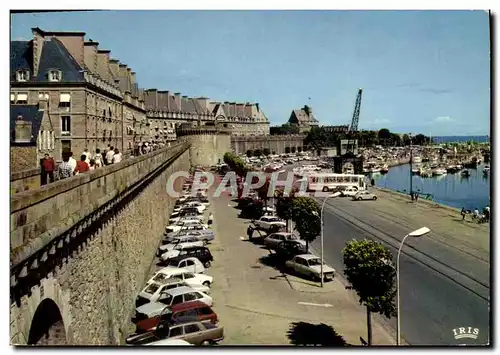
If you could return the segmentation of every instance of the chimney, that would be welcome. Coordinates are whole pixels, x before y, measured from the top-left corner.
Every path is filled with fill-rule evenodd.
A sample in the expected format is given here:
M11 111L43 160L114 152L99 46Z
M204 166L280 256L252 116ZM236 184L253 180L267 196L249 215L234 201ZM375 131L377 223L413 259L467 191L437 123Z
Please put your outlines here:
M38 30L46 39L54 37L62 43L66 49L82 68L85 66L84 53L84 42L85 32L45 32L38 29Z
M119 72L120 86L120 90L123 92L130 92L130 88L128 78L127 64L119 64Z
M307 105L305 105L304 108L304 110L309 117L312 113L312 108Z
M260 111L259 107L259 103L255 103L255 105L257 109L258 113Z
M97 50L99 43L97 42L87 41L89 42L84 42L84 61L87 68L94 74L98 74L97 67L98 67L97 60Z
M115 59L110 59L109 62L109 68L116 82L117 79L119 82L119 60Z
M181 93L175 93L174 96L175 102L177 106L178 110L182 112L181 101Z
M110 76L109 73L109 69L110 51L108 50L98 50L97 53L97 71L100 77L104 80L108 82L112 81Z
M158 91L158 106L159 110L164 111L168 111L168 107L169 105L168 103L169 99L168 95L169 95L168 91Z
M145 91L145 105L147 109L154 110L158 109L158 102L157 93L157 89L149 89Z
M23 116L19 115L16 119L15 124L15 143L30 143L33 137L32 128L32 123L24 120Z
M33 77L37 76L38 74L38 69L44 42L44 33L41 29L37 27L38 28L32 28L33 40Z
M200 97L196 99L201 107L203 108L204 112L208 112L209 111L208 98L204 97Z

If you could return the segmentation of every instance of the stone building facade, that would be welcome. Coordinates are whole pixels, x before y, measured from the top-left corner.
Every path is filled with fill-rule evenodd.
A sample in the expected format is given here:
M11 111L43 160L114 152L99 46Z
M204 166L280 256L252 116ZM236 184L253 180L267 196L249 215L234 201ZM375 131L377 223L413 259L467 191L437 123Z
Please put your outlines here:
M214 126L218 124L225 124L233 136L265 136L269 135L269 121L260 107L258 103L249 103L223 102L213 101L205 97L191 98L180 93L172 93L169 91L159 91L156 89L150 89L145 91L145 99L147 111L147 117L150 124L151 133L155 140L164 137L167 141L176 140L175 130L183 123L190 123L199 126Z
M310 106L305 105L302 109L293 110L290 116L288 123L298 126L299 130L299 133L306 133L310 131L312 127L319 127L319 122L315 117Z
M111 58L109 50L99 50L97 42L84 41L85 32L47 32L34 27L32 41L11 41L11 92L10 97L11 107L21 108L32 106L38 106L40 110L44 110L51 129L47 135L35 133L38 148L53 144L52 155L59 161L64 152L71 151L77 156L87 148L93 153L98 148L103 149L110 145L125 151L131 148L134 142L143 140L142 131L133 128L146 124L146 114L143 98L143 91L139 89L135 81L135 74L125 65ZM37 120L36 117L24 117L30 121ZM41 124L38 120L34 127ZM44 153L39 149L38 154Z

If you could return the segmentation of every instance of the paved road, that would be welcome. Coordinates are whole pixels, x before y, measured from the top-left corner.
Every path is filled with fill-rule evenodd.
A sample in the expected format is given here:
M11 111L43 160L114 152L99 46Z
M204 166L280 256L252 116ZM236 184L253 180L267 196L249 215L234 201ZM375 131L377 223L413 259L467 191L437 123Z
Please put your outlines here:
M401 258L401 313L402 335L411 345L450 345L459 343L453 337L452 329L463 326L480 328L480 335L477 340L466 339L461 341L470 344L487 344L489 328L489 263L461 251L434 241L431 234L419 240L408 240ZM359 239L365 238L383 241L396 256L399 242L406 233L421 227L421 225L400 225L397 220L385 218L373 212L373 204L382 203L369 201L357 202L342 198L327 200L324 219L324 245L325 261L339 270L343 270L341 251L346 242L354 238ZM314 251L320 251L320 242L318 238L313 244ZM396 321L393 319L388 322L395 327Z
M345 198L335 198L327 200L324 219L324 253L325 261L343 274L343 266L341 251L348 240L366 238L383 242L393 253L395 262L398 248L401 240L406 234L425 225L429 226L432 230L430 234L418 240L408 238L401 256L401 318L402 336L410 345L435 345L482 344L488 343L490 329L489 290L490 267L489 262L489 237L484 226L476 227L466 224L459 224L446 212L426 208L422 205L417 206L412 210L408 204L389 197L387 193L377 192L382 198L375 202L369 201L356 202ZM478 339L454 340L452 329L469 326L480 330ZM320 255L320 238L311 245L315 254ZM396 318L387 321L396 329ZM284 168L289 171L296 165Z

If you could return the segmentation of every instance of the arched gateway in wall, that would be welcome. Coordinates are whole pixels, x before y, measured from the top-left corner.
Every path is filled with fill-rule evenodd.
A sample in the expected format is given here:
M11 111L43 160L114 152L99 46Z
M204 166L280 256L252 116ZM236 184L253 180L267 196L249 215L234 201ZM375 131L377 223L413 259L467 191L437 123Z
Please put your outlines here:
M59 346L68 345L62 315L57 304L52 299L46 298L39 305L34 315L30 328L28 339L28 345L49 346Z

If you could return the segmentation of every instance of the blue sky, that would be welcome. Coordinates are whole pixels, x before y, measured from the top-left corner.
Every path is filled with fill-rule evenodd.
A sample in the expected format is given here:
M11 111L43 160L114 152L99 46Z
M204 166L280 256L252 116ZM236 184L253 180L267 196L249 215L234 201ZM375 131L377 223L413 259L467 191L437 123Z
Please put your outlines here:
M110 49L113 57L130 66L136 73L140 87L169 90L191 96L205 96L224 101L258 102L273 124L281 124L288 120L291 110L309 103L321 124L350 124L358 87L364 88L359 127L363 129L389 128L393 132L441 135L480 135L490 133L490 78L489 21L488 14L482 11L199 11L104 11L100 12L28 14L12 15L11 39L32 39L31 27L55 31L83 31L103 49Z

